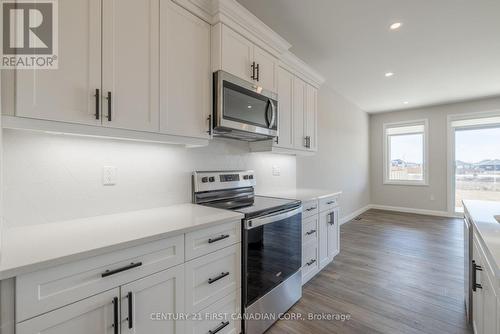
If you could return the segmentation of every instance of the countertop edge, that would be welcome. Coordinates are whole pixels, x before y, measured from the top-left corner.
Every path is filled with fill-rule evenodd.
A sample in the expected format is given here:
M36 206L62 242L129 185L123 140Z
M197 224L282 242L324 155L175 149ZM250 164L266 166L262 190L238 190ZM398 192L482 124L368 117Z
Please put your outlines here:
M160 233L135 239L127 240L105 246L69 254L54 258L22 265L16 267L12 267L4 269L0 267L0 280L14 278L17 276L57 266L62 265L81 260L87 259L92 257L141 245L151 242L183 234L217 225L234 222L235 223L239 222L244 217L242 214L233 212L234 216L213 220L197 226L190 226Z

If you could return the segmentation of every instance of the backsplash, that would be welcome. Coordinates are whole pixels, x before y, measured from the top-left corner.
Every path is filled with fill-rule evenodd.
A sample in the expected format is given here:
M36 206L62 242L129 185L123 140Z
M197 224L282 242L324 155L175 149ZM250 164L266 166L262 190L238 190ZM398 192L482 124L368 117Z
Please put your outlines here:
M193 170L254 169L257 177L257 192L273 189L296 187L296 157L266 153L249 153L247 142L213 140L208 147L187 149L180 146L39 133L13 130L3 130L4 150L4 223L6 227L53 222L180 203L191 202L191 174ZM102 170L105 165L117 167L117 184L112 186L102 186Z

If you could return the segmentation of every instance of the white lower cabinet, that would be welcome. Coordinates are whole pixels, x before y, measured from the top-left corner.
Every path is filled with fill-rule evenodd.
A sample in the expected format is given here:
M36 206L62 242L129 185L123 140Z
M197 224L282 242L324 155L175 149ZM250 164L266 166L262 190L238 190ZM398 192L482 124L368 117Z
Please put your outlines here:
M303 253L302 260L302 283L304 284L317 274L318 272L331 262L340 251L339 206L338 196L328 196L315 200L303 202L302 239L302 249Z
M16 334L95 334L111 334L115 333L114 328L114 316L115 304L118 308L119 289L115 288L56 310L20 323L16 325Z
M121 289L121 333L134 333L165 334L184 333L184 320L178 320L174 317L168 318L169 315L175 316L184 312L184 300L183 296L184 286L184 264L172 268L158 273L122 286Z
M240 333L240 322L233 318L240 310L241 264L240 221L214 226L95 257L66 264L17 277L16 303L20 308L16 314L16 334L176 334L191 333L209 333L219 329L219 333ZM189 247L198 245L197 251L189 254L196 257L185 263L184 240ZM185 315L196 312L206 317L187 320ZM42 291L51 303L44 303L37 299ZM220 238L221 233L229 233L228 237ZM220 243L214 242L213 236L219 237ZM211 247L202 247L203 242ZM35 307L27 307L31 302Z
M472 319L473 329L475 334L498 334L499 327L498 322L500 318L498 315L498 284L493 273L490 270L490 266L475 234L473 245L473 255L472 253L473 265L472 270L475 270L475 280L476 288L473 292L472 313Z

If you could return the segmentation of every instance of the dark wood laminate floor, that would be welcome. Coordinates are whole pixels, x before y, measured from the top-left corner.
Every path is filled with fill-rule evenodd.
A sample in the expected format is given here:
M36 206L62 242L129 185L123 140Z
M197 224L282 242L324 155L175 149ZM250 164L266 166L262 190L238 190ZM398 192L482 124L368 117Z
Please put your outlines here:
M301 314L306 319L309 313L318 313L349 314L351 319L346 321L330 320L313 321L307 320L281 320L266 333L270 334L289 333L426 333L430 334L447 333L472 333L465 320L465 312L463 304L463 233L461 220L375 210L370 210L362 215L362 220L349 222L341 227L341 252L332 263L303 287L303 298L289 311Z

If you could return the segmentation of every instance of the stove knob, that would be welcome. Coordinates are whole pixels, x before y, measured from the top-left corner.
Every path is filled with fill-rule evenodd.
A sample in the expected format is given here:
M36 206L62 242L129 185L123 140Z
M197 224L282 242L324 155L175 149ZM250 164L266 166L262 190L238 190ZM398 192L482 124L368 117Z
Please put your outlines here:
M254 179L254 176L253 175L249 175L249 179L252 179L250 180Z
M243 178L244 180L248 180L249 179L249 175L244 175Z
M207 183L208 181L208 177L204 177L201 179L202 183Z
M215 182L215 177L209 177L209 182Z

